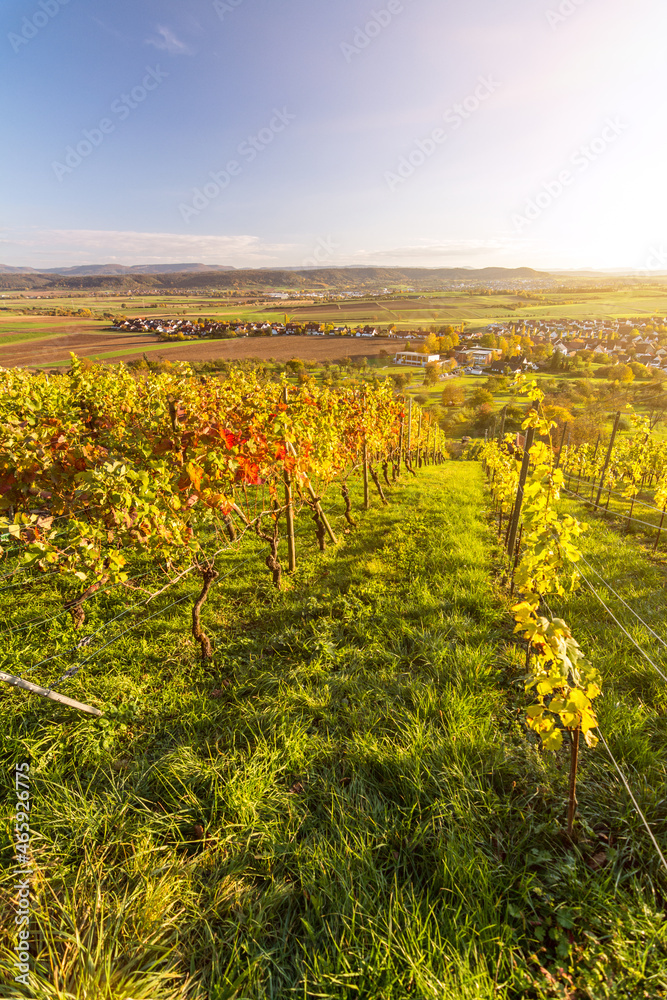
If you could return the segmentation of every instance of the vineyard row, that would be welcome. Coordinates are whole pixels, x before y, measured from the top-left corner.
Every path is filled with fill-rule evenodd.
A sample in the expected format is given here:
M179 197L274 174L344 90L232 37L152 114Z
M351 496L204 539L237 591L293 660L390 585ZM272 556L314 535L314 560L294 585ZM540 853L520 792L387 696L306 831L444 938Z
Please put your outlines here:
M38 579L50 574L70 587L62 603L78 628L84 625L86 600L110 586L130 583L129 566L135 557L150 561L171 581L195 571L202 585L192 608L192 632L204 660L212 658L212 645L201 625L201 609L218 577L212 552L250 535L269 547L265 561L275 586L281 588L284 571L296 570L295 517L301 510L311 515L320 549L338 540L321 503L334 487L341 491L348 526L354 525L347 481L356 470L363 475L365 509L369 509L371 488L386 505L386 493L401 473L443 458L442 434L436 423L415 405L396 398L390 382L354 389L278 384L241 371L224 381L194 376L187 365L177 366L173 372L137 376L124 369L86 368L73 358L70 370L63 375L31 374L18 370L0 370L0 532L4 537L3 558L13 565L2 581L31 571ZM279 550L284 523L287 546L287 568L283 567ZM24 687L28 682L6 674L1 679Z

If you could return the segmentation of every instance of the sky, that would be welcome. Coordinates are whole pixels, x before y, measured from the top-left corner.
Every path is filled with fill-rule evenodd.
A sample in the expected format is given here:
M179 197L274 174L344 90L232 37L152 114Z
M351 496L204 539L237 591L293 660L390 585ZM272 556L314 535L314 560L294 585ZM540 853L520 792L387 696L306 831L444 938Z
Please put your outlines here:
M127 264L196 262L241 267L371 265L667 270L667 205L664 176L667 148L666 77L667 4L657 0L376 0L118 0L4 0L0 17L3 154L0 164L0 264L40 268L97 263Z

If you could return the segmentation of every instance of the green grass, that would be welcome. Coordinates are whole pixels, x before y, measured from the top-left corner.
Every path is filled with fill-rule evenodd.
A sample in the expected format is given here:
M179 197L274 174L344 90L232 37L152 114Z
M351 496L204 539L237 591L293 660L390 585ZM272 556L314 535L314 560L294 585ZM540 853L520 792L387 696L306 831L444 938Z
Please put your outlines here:
M549 290L545 292L545 302L526 300L515 294L488 295L456 289L419 292L424 298L395 298L382 301L349 299L300 305L291 305L270 300L255 289L242 290L252 304L212 298L210 294L181 295L119 294L112 295L76 293L61 296L32 298L7 292L0 310L70 306L92 309L96 313L112 311L129 315L173 315L252 321L281 319L285 312L298 321L332 322L338 325L376 323L384 326L395 323L398 330L408 330L423 326L467 323L471 329L483 329L488 323L527 319L598 319L664 315L667 311L667 297L660 282L655 286L623 285L623 278L614 290L603 287L590 289L591 279L571 279L567 291ZM296 294L295 299L309 300Z
M281 594L270 588L256 542L220 563L223 573L256 551L257 557L217 585L203 616L216 644L215 662L201 666L188 631L188 601L139 627L98 655L100 637L82 655L94 657L64 689L70 696L101 706L106 714L96 721L16 690L0 690L4 788L16 761L32 756L37 910L43 937L33 997L120 1000L329 998L333 1000L513 1000L572 997L592 1000L667 996L667 934L662 911L666 886L651 847L602 751L583 752L578 837L572 845L563 836L567 774L566 756L543 755L520 724L522 652L512 641L506 599L497 587L497 556L479 464L453 461L392 488L390 507L361 512L358 482L352 490L358 527L345 535L342 517L332 515L342 544L317 554L310 521L299 525L299 569ZM631 773L656 834L666 843L664 696L615 650L603 666L610 683L602 721L614 752ZM18 670L77 641L68 617L3 637L3 669ZM4 590L3 631L57 612L58 589L45 582L39 588ZM90 603L86 635L143 596L111 591ZM0 922L11 928L13 874L5 822ZM188 579L162 597L160 607L197 590ZM600 614L580 605L576 624L594 629ZM38 680L60 675L72 658L50 663ZM26 996L7 979L2 999ZM634 572L641 573L646 559L637 551ZM106 637L129 625L122 618ZM647 576L646 592L660 585Z
M68 335L64 332L60 333L56 331L47 332L41 331L39 332L24 332L16 333L11 335L7 334L0 337L0 345L7 346L19 345L30 342L44 340L48 340L63 335Z

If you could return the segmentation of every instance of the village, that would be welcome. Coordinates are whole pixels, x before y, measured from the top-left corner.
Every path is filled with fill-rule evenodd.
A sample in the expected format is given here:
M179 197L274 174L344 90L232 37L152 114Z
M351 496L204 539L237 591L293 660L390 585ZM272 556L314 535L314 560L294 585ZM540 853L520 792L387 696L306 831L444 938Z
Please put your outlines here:
M400 330L393 326L336 326L332 323L304 322L246 322L220 322L212 319L120 318L114 321L113 329L125 332L153 332L163 342L179 342L213 339L298 336L380 339L401 342L405 346L395 351L394 364L412 367L434 367L441 378L464 373L478 374L537 369L551 363L557 354L561 364L640 365L646 368L667 370L667 316L644 317L611 320L513 320L473 329L464 324Z

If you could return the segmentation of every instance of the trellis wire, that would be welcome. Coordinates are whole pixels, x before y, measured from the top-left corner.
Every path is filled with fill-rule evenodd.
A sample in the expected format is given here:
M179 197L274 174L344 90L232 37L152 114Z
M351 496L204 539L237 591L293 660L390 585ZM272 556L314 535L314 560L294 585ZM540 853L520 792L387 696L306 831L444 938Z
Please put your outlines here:
M611 591L651 634L657 641L667 648L667 642L659 635L641 617L616 591L609 583L581 553L581 558L598 577L607 588Z
M597 592L595 588L583 573L578 573L587 585L598 601L619 627L656 672L661 676L663 680L667 681L667 677L657 665L653 661L649 655L627 630L623 624L619 621Z
M657 525L634 517L624 513L607 509L601 505L596 504L592 500L588 500L580 495L573 492L562 486L562 491L569 494L580 502L588 505L602 511L609 516L616 517L624 521L638 523L647 526L655 532Z
M100 631L106 628L115 621L134 610L144 606L157 595L152 595L147 600L125 611L100 627L97 631L75 646L61 653L42 661L29 669L30 672L47 662L60 657L81 648ZM51 690L69 678L75 676L83 665L93 659L96 655L122 637L141 625L142 621L137 623L124 631L94 652L90 657L76 665L65 672L60 679L53 684L49 686ZM236 571L261 554L263 550L260 549L226 574L218 581L226 579ZM147 619L142 620L147 621L192 597L193 596L189 594L182 598L176 601L152 615ZM232 545L218 551L212 558L214 558L222 552L231 550ZM302 536L311 533L306 531L296 532L294 536ZM197 567L194 563L187 572L190 572ZM285 535L281 535L279 540L284 540L289 536ZM184 574L181 574L177 580L173 581L174 583L181 579ZM334 509L329 507L329 511Z
M667 861L648 822L633 793L628 781L613 755L603 735L599 732L599 738L603 744L623 783L634 805L636 811L640 817L651 839L663 866L667 872Z
M0 636L11 635L30 627L37 627L55 620L69 613L69 609L66 608L57 614L41 620L32 620L23 623L11 629L0 632ZM127 581L123 581L115 583L96 591L87 598L82 598L82 600L89 600L93 597L99 596L119 586L124 582L128 583L143 578L148 575L148 571L131 578Z
M120 633L93 653L90 657L74 665L65 672L60 679L50 686L50 689L54 689L66 680L76 675L82 667L96 657L97 655L124 636L145 622L150 620L178 605L187 600L192 600L192 594L186 594L185 596L173 602L165 608L160 609L153 614ZM219 579L224 580L258 555L260 553L255 553L240 564L232 568L229 572Z
M603 492L608 492L617 497L623 500L627 500L629 504L632 500L635 505L639 505L644 506L661 514L663 509L636 498L628 497L616 490L612 489L606 484L603 488ZM597 482L577 476L569 472L565 472L569 480L573 480L584 485L597 487ZM582 502L589 502L580 494L575 494L581 497Z

